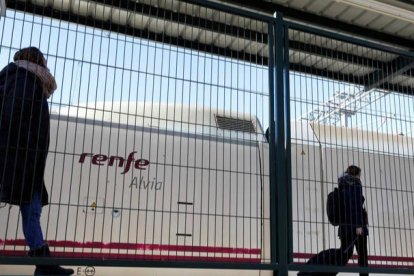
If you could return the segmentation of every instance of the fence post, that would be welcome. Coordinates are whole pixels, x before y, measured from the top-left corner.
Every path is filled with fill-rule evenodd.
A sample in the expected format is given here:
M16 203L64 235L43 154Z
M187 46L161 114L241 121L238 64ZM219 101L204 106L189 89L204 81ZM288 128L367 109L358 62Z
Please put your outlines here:
M275 112L274 108L275 96L275 64L274 53L275 35L274 37L275 26L274 21L269 21L268 26L268 36L269 58L268 65L269 79L269 168L270 212L270 240L271 244L270 248L271 258L271 264L277 264L277 239L278 235L277 230L277 191L276 187L277 183L276 178L276 161L275 131ZM277 275L277 271L273 274Z
M287 227L288 257L288 263L293 263L293 227L292 204L292 172L291 168L292 164L291 157L291 131L290 124L291 120L290 111L290 86L289 63L289 29L287 25L283 23L283 27L284 57L283 63L284 91L284 112L285 128L284 132L285 138L285 154L286 160L285 164L286 176L287 194L286 198L287 200L286 204L287 212Z
M275 20L269 26L269 64L270 122L269 148L270 180L270 208L271 230L271 261L278 264L279 268L275 275L288 275L288 265L290 257L290 237L289 232L291 228L290 212L288 194L289 196L288 181L289 177L288 172L290 157L287 153L288 141L289 134L286 132L289 118L288 97L288 66L286 58L288 54L286 46L287 33L283 23L283 17L281 13L275 13Z

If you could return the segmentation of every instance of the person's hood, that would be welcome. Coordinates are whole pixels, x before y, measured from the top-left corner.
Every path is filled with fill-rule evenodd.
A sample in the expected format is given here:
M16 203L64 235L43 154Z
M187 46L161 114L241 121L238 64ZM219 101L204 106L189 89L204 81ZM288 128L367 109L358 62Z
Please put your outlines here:
M348 173L344 173L339 177L338 182L340 187L346 185L361 185L361 180L358 178L354 176L348 174Z
M22 73L22 70L27 70L25 69L17 66L15 63L11 62L5 67L0 71L0 85L5 85L7 81L7 86L12 85L12 86L19 82L23 81L27 78L27 74L29 74L35 78L37 83L40 85L40 83L38 79L37 78L36 79L34 74L29 71L26 72L28 73Z
M13 63L9 63L8 65L1 70L0 75L0 83L4 83L10 79L14 79L17 72L18 67Z

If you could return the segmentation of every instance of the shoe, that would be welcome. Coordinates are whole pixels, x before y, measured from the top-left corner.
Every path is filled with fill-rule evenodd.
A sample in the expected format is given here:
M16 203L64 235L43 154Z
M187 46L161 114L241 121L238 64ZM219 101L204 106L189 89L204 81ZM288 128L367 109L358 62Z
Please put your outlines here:
M73 269L69 269L63 268L57 265L36 265L36 269L35 270L34 275L70 275L74 274L74 270ZM50 257L50 251L48 245L43 245L43 246L34 250L30 250L28 254L29 256L34 257Z

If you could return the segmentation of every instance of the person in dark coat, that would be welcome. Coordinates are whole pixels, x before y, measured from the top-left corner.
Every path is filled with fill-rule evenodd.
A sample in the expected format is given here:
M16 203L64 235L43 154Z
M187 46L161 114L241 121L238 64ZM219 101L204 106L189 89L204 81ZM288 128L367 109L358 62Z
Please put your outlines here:
M49 246L44 242L40 221L42 207L48 204L48 194L43 180L49 145L49 112L47 100L57 87L55 80L47 67L46 60L40 50L34 47L20 49L14 56L14 61L6 66L0 73L0 201L6 203L19 206L21 211L23 231L26 241L30 249L29 256L40 257L50 256ZM71 269L65 269L55 265L36 265L35 275L70 275L75 272Z
M363 208L365 199L362 190L362 184L360 179L361 175L361 169L356 166L352 165L347 168L344 174L339 177L338 181L339 189L343 203L343 216L338 231L338 235L341 241L341 249L345 252L344 261L343 261L345 265L353 255L353 250L344 251L346 248L355 245L359 257L358 262L360 266L367 266L368 264L367 239L368 233L367 223L368 225L366 210ZM361 276L369 275L367 273L360 273Z

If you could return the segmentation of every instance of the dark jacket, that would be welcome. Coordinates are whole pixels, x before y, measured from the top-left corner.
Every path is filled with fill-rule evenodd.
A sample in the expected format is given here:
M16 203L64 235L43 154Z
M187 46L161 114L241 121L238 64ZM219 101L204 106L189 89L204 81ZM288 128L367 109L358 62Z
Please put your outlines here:
M339 230L338 234L340 237L344 235L351 237L356 234L356 228L363 227L364 235L368 235L368 227L364 224L363 211L363 206L365 199L363 195L362 188L361 180L360 179L345 173L338 179L339 189L344 204L344 208L343 217L339 226Z
M36 192L40 194L43 206L48 204L48 196L43 179L48 151L49 145L49 113L47 100L43 93L42 85L37 77L32 73L22 68L17 67L14 63L9 63L0 73L0 201L16 205L31 202L32 194Z

